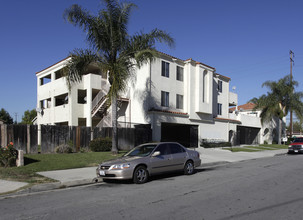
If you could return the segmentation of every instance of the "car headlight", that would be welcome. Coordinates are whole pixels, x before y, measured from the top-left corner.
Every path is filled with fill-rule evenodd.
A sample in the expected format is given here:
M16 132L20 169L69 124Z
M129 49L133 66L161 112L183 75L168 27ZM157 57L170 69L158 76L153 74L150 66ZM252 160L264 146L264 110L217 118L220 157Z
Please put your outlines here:
M116 170L120 170L130 168L130 164L118 164L116 165L112 165L111 169Z

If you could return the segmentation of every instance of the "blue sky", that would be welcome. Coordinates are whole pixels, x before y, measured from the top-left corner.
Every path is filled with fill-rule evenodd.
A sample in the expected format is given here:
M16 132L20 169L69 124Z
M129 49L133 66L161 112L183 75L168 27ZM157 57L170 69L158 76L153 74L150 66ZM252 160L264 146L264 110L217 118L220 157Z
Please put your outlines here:
M141 31L148 32L154 28L166 30L175 40L176 45L173 49L159 44L156 49L184 60L190 58L204 63L216 68L217 72L231 78L230 89L235 85L239 104L244 104L252 98L264 94L267 90L260 85L267 80L278 80L290 72L289 50L293 50L295 64L293 68L294 79L300 83L297 91L303 91L303 1L298 0L190 0L132 0L139 7L133 11L129 28L130 33ZM0 68L1 79L0 88L0 108L6 109L15 120L15 113L18 113L18 121L20 121L24 111L36 108L36 78L35 73L47 67L68 56L69 52L76 48L86 48L85 35L80 29L64 21L63 14L65 9L75 3L81 5L95 14L102 6L99 0L54 0L50 1L32 0L23 1L17 0L1 1L0 14Z

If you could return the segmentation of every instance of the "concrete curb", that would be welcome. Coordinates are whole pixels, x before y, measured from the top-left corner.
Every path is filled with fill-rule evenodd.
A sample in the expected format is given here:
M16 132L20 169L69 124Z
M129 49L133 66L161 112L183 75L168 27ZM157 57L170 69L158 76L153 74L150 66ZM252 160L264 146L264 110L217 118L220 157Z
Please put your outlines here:
M34 193L46 191L61 189L73 187L88 185L97 183L90 179L85 179L83 180L72 181L66 182L62 182L64 183L58 182L48 183L35 185L28 188L24 189L12 194L7 194L2 196L11 195L16 195Z
M34 193L35 193L54 190L68 188L80 186L96 184L104 181L100 178L94 177L96 178L91 179L87 179L79 180L64 182L57 182L49 183L34 185L28 188L24 189L21 190L14 193L10 193L6 194L0 196L0 198L3 197L18 195ZM223 161L219 161L217 162L205 163L200 166L199 168L207 168L214 167L222 165L230 164L232 162ZM96 179L98 180L96 183Z

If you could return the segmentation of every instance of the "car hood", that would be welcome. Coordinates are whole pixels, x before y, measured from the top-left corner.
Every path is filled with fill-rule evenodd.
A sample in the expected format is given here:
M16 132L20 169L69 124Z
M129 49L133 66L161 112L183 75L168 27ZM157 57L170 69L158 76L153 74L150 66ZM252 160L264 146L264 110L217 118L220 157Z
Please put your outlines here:
M142 157L131 157L125 156L127 157L123 157L115 159L109 160L105 162L104 162L100 165L105 166L110 166L116 164L120 164L134 161L140 159L144 158Z

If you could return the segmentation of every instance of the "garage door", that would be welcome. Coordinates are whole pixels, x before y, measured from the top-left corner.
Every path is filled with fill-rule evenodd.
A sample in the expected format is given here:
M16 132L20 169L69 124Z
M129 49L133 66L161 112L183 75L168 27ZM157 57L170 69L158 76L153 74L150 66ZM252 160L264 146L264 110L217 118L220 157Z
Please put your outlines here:
M178 142L186 147L198 147L198 126L196 125L177 124L175 123L162 123L161 126L161 141L165 142L166 141Z

